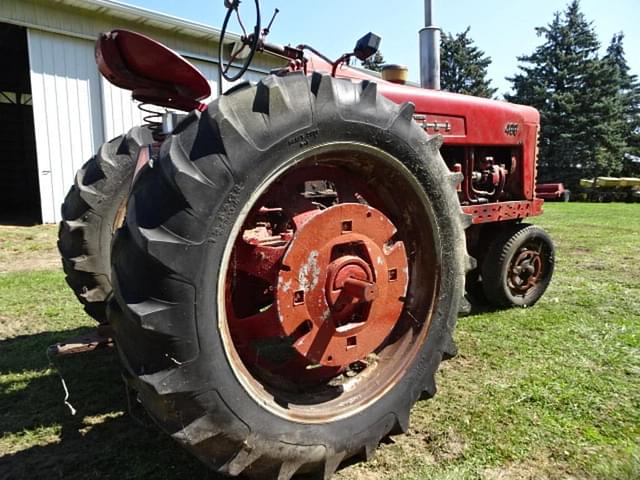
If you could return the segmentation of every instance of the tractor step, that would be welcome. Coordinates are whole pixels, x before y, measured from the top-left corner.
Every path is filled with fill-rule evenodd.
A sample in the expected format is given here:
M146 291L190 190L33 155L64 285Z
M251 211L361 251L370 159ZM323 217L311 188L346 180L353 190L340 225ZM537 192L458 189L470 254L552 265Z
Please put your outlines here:
M113 328L109 325L101 325L89 332L49 346L46 353L51 357L59 357L89 352L103 348L110 348L114 346L113 333Z

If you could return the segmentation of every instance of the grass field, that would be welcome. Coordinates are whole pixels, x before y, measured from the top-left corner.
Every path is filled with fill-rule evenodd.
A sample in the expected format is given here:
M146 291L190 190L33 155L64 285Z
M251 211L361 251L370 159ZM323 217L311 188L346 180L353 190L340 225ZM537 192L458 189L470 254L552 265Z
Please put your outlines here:
M456 337L461 355L445 364L438 375L439 394L432 400L418 403L412 412L410 433L380 447L374 461L344 469L336 477L341 480L418 479L640 479L640 206L620 204L550 204L537 222L547 228L557 245L557 271L548 293L534 308L478 314L459 319ZM56 227L28 228L0 227L0 479L64 478L165 479L216 478L154 428L135 404L130 414L116 356L107 351L49 362L45 352L48 345L88 329L92 324L66 286L61 271L53 263ZM65 378L76 416L71 416L65 404L59 374Z

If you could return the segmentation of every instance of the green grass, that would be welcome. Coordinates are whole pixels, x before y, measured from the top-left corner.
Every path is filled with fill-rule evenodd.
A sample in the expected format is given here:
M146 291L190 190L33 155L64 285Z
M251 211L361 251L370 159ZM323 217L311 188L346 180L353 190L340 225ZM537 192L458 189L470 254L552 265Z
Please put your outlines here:
M430 401L418 403L412 412L410 433L381 446L373 461L343 469L336 477L343 480L384 479L535 479L539 478L640 479L640 206L620 204L547 204L545 215L535 220L549 231L557 245L557 266L552 286L534 308L484 313L459 319L456 337L461 355L445 364L438 375L439 394ZM104 351L48 363L46 346L92 326L57 270L41 271L16 271L0 274L0 478L212 478L202 466L155 429L135 404L130 415L116 356ZM72 405L79 411L72 417L64 404L58 370L66 380Z

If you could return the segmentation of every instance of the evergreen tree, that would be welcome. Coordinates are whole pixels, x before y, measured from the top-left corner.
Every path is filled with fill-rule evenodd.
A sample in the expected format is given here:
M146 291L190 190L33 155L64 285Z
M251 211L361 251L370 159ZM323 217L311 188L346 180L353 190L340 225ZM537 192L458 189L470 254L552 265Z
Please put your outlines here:
M372 71L381 72L382 68L385 63L384 57L378 50L374 55L361 63L362 67Z
M470 26L465 31L454 35L446 33L441 36L441 89L448 91L490 98L494 95L497 89L491 87L490 82L487 78L487 69L491 62L491 57L485 56L484 52L475 46L469 35Z
M627 149L626 153L636 156L640 156L640 84L636 75L631 74L625 56L623 44L624 34L620 32L614 35L608 47L604 61L608 62L612 68L618 87L619 100L622 106L623 116L624 121L623 126ZM622 173L625 175L634 175L638 169L637 165L633 165L628 161L626 161Z
M579 0L573 0L563 13L556 13L551 24L536 29L538 36L544 38L544 43L536 48L532 54L518 57L520 73L507 79L513 83L514 94L506 96L507 100L536 107L541 114L539 181L563 181L571 187L575 187L580 178L616 174L621 171L625 146L623 107L618 94L619 86L612 62L598 57L599 43L592 24L581 14Z

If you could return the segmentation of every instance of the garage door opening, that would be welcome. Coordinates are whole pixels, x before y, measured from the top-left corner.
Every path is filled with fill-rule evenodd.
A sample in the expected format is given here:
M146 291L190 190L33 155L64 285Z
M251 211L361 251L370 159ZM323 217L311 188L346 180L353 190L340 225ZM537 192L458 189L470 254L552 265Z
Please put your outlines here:
M32 102L27 37L26 28L0 23L0 58L5 59L0 77L0 224L34 224L41 223L41 214Z

